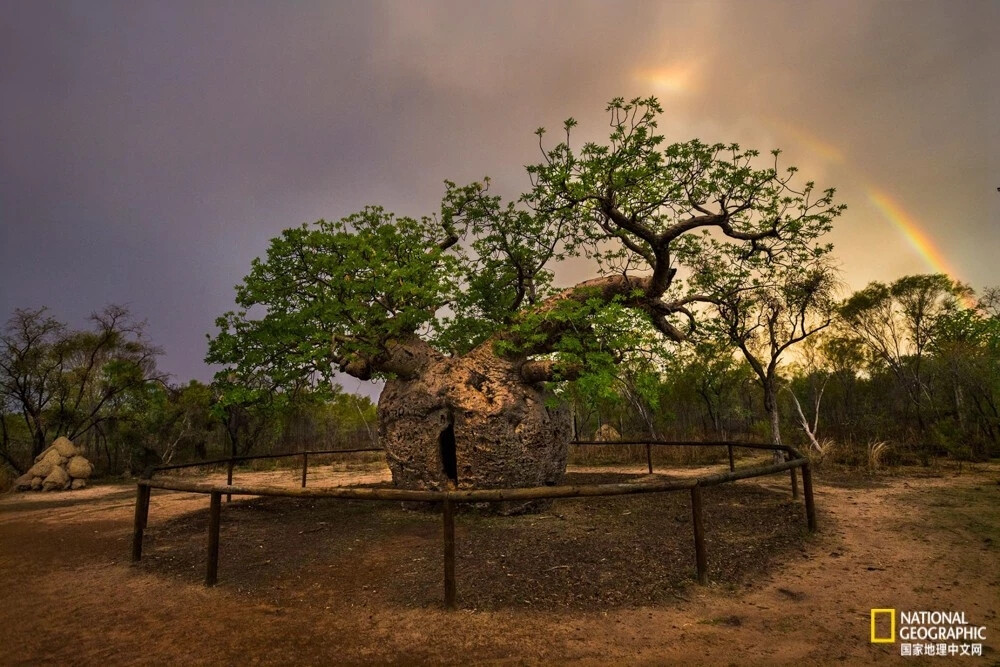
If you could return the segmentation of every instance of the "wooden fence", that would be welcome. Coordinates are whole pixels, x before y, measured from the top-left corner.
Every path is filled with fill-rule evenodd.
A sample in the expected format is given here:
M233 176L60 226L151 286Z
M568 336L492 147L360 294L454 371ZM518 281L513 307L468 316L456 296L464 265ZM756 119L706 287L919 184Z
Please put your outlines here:
M793 499L799 496L795 469L801 469L806 521L810 532L817 530L810 462L791 447L737 442L688 442L632 441L627 442L574 442L575 445L646 445L648 469L652 473L651 446L726 446L729 453L729 471L681 480L655 479L634 482L497 489L456 489L441 491L363 487L306 488L309 455L357 453L382 450L372 449L328 450L235 457L210 461L162 466L152 469L146 478L138 480L131 559L137 563L142 557L143 534L148 522L151 490L156 489L205 494L210 497L207 564L205 586L214 586L218 578L219 533L222 495L233 495L440 503L442 509L445 606L449 609L456 609L454 505L458 503L488 503L566 498L595 497L686 491L690 492L697 579L702 586L708 583L708 561L704 536L702 488L790 471ZM232 485L232 468L237 461L303 456L301 488ZM224 485L165 478L152 479L156 472L224 463L228 466L228 483ZM779 452L785 461L736 470L732 451L736 447Z

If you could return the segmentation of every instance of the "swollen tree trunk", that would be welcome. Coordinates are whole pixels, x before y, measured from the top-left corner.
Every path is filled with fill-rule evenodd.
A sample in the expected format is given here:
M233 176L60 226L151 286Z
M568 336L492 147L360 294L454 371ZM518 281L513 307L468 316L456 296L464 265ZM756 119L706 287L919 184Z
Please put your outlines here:
M502 488L559 484L565 472L568 445L572 437L572 417L567 407L548 405L540 383L524 380L524 363L495 356L490 345L484 345L461 357L432 356L411 376L387 381L378 404L378 431L395 484L400 487L440 490L451 488ZM504 513L526 512L544 505L538 502L510 504L495 508Z
M665 331L677 333L654 306L659 294L647 295L651 282L649 278L615 275L589 280L552 296L529 312L539 319L531 336L525 340L515 330L500 332L465 355L447 358L413 333L386 341L377 354L336 356L338 339L334 336L334 356L342 371L364 380L376 372L393 374L381 394L378 407L378 433L395 483L398 487L439 490L446 489L503 488L557 485L564 476L569 443L574 429L569 408L550 404L543 390L545 381L569 379L576 371L546 358L567 330L576 326L562 317L547 317L565 303L623 299L626 304L645 310ZM548 502L505 504L496 509L508 513L538 509ZM508 357L494 352L501 341L507 343Z

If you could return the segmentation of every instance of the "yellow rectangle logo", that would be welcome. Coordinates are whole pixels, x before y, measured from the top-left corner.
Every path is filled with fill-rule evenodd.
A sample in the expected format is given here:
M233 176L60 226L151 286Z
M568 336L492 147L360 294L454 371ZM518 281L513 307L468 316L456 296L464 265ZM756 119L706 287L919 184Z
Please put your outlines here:
M871 609L871 643L894 643L896 630L896 616L895 609ZM880 614L888 614L890 619L890 633L888 637L877 637L876 632L876 617Z

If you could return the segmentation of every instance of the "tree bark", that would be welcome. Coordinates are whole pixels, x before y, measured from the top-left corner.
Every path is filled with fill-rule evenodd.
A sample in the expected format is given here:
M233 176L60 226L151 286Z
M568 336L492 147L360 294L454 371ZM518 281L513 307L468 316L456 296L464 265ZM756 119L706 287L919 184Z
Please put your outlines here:
M773 378L768 378L764 384L764 407L769 419L771 440L771 444L782 446L780 430L780 418L778 410L777 393L774 384ZM774 451L774 461L777 463L783 461L781 452Z
M566 406L550 406L541 386L522 378L522 362L497 357L490 347L481 347L462 357L436 359L414 379L397 378L388 381L379 401L378 431L396 487L440 490L450 488L501 488L559 484L565 472L568 444L572 436L572 419ZM489 509L503 513L517 513L539 509L547 503L534 502L498 505Z
M580 369L561 365L550 359L531 359L536 355L548 354L573 324L560 317L545 317L570 299L582 303L595 298L608 303L619 298L624 305L644 311L660 326L672 327L664 320L672 306L661 302L650 278L622 274L591 279L561 292L520 315L532 321L532 340L520 340L515 330L498 333L465 355L447 358L414 334L387 342L377 355L339 359L341 370L365 380L377 372L392 374L379 398L377 431L396 485L405 488L495 488L559 484L565 472L566 459L573 428L568 408L552 406L541 385L546 381L573 379ZM535 503L500 506L503 513L527 511L546 505ZM509 343L513 351L499 357L495 350L499 342Z
M391 373L402 379L415 379L431 364L442 359L444 356L415 334L411 334L404 337L387 341L379 354L368 357L360 355L353 355L340 359L340 370L362 380L370 380L375 372Z

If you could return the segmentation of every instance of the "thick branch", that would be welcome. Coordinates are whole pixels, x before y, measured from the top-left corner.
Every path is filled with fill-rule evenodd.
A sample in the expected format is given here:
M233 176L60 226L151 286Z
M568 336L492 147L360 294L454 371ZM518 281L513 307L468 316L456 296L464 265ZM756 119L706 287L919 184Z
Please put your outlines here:
M460 239L453 226L449 225L443 225L446 235L444 239L438 243L438 248L442 251L447 250L458 242Z
M431 363L444 357L427 343L414 334L395 340L388 340L379 353L371 356L363 355L358 353L339 355L335 349L334 354L341 371L362 380L368 380L376 373L391 373L403 379L415 379Z
M656 247L658 243L657 235L651 228L634 219L627 216L616 208L608 200L601 200L601 206L602 212L616 225L622 229L635 235L647 242L652 247Z
M583 303L592 298L597 298L603 301L610 302L617 297L630 297L637 291L645 292L650 285L651 279L647 277L624 274L618 274L591 279L564 290L543 302L532 312L543 314L554 309L562 302L573 300Z
M733 211L692 217L678 222L666 229L659 237L659 243L672 241L687 232L697 228L714 226L719 228L726 236L734 239L753 242L772 237L778 238L778 220L771 227L761 232L742 232L732 228L731 221L734 214L743 208Z
M545 316L567 301L582 303L592 299L610 303L619 297L623 306L640 310L649 315L654 327L670 339L679 342L687 336L665 318L672 313L680 312L690 316L684 305L700 299L692 299L672 304L662 302L657 293L650 294L653 278L646 276L632 276L625 273L597 278L582 282L551 297L534 308L522 312L522 321L540 317L539 323L530 331L530 342L521 338L519 333L510 331L500 333L481 344L491 346L498 342L512 343L515 349L511 356L528 357L552 352L561 336L582 323L570 319Z
M558 380L565 381L577 379L582 371L582 366L562 364L554 360L530 360L521 365L520 372L522 379L529 384Z
M593 298L609 303L617 297L629 297L635 293L643 294L649 284L649 278L621 274L591 279L564 290L544 301L536 307L523 311L520 315L521 320L541 317L541 319L531 333L532 340L530 345L520 337L519 333L509 331L500 333L484 342L483 346L490 346L500 341L512 343L518 349L517 356L528 356L551 352L557 341L575 323L563 319L547 316L563 304L571 300L582 304Z

